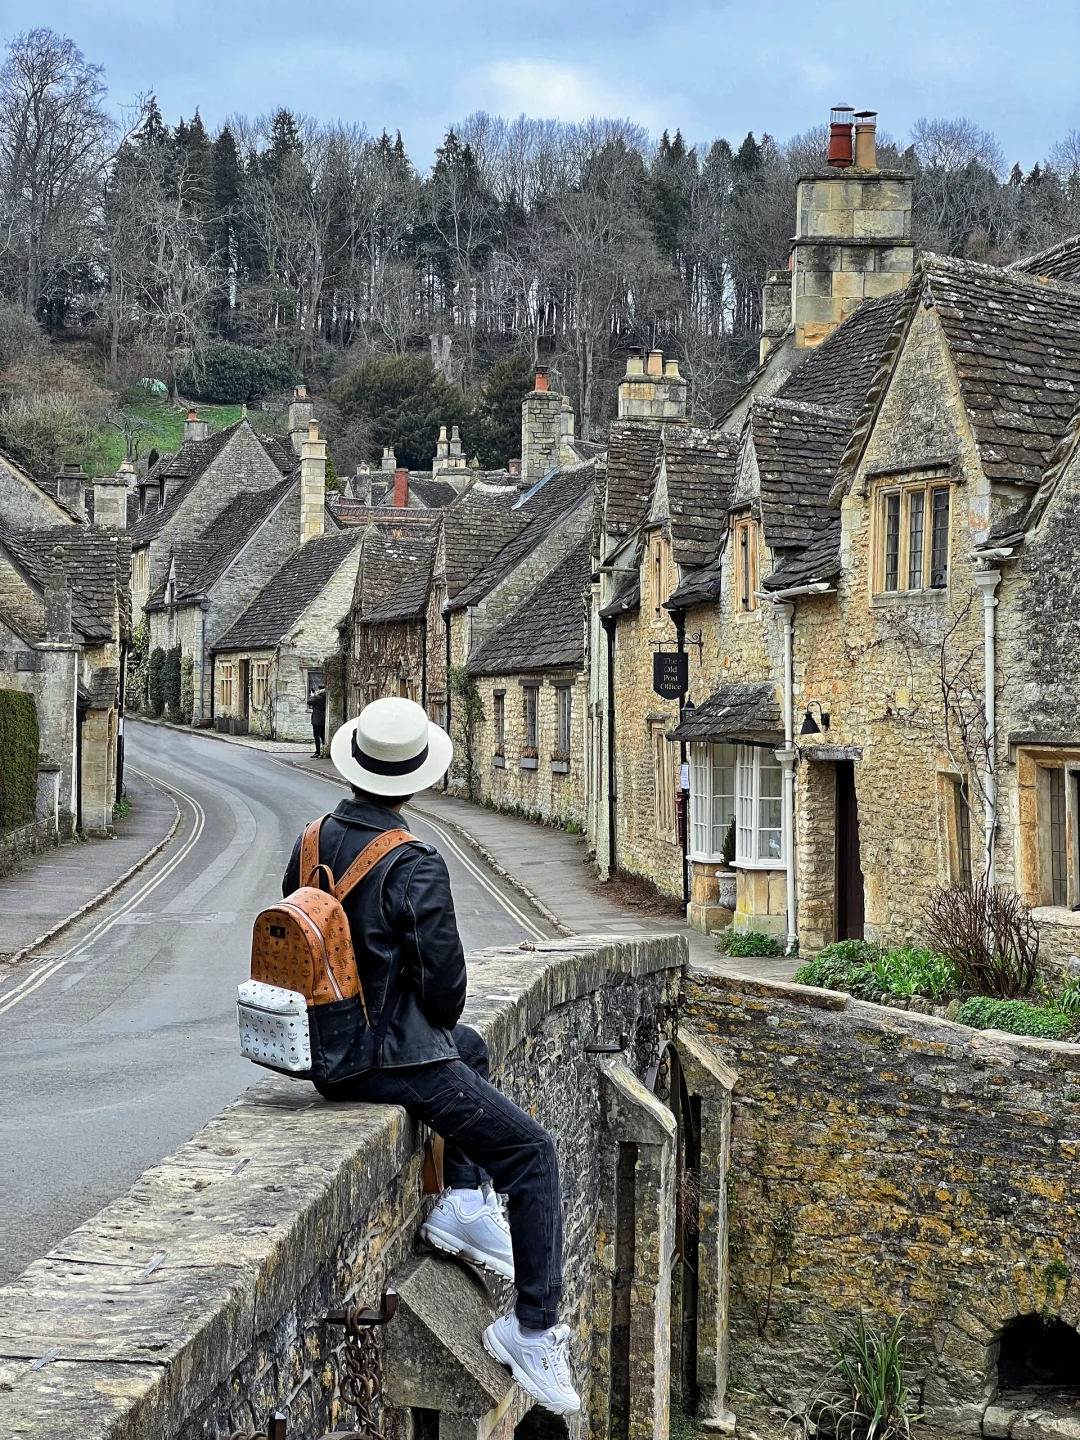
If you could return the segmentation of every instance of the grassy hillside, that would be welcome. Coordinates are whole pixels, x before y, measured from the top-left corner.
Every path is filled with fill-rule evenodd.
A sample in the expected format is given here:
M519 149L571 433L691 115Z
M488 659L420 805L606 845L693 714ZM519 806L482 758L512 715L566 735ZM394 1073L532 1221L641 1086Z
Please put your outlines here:
M163 401L149 401L128 407L128 413L136 416L145 427L138 434L140 460L144 461L153 448L162 454L177 450L183 439L183 429L188 410L186 406L175 406ZM124 458L125 444L123 435L113 426L105 425L96 434L84 462L87 472L93 476L115 473ZM209 420L212 433L233 424L241 418L241 406L198 405L199 418ZM254 410L247 415L253 427L263 433L272 433L274 427L268 414Z

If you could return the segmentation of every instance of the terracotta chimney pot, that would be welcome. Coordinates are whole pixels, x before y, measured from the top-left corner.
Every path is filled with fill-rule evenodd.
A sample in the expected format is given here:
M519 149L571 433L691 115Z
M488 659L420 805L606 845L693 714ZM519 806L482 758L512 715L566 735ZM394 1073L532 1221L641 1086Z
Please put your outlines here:
M876 112L857 112L855 119L854 165L859 168L876 169Z
M852 107L845 105L837 105L832 108L830 118L830 135L828 155L828 166L835 168L848 168L853 164L852 141Z
M535 377L535 392L547 392L549 387L549 367L545 366L537 366Z
M650 376L662 376L663 372L663 350L655 349L648 352L646 368L646 374Z

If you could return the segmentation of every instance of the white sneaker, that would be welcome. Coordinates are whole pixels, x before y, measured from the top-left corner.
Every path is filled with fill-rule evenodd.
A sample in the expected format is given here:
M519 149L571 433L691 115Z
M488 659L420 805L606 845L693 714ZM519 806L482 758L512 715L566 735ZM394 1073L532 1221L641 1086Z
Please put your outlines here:
M511 1369L515 1381L544 1409L556 1415L577 1414L581 1408L581 1400L573 1385L570 1372L568 1346L570 1330L565 1324L539 1333L523 1331L515 1315L511 1314L499 1318L483 1332L483 1343L488 1353Z
M465 1190L447 1189L441 1195L421 1228L421 1237L436 1249L461 1257L513 1282L514 1266L510 1230L497 1197L489 1186L482 1189Z

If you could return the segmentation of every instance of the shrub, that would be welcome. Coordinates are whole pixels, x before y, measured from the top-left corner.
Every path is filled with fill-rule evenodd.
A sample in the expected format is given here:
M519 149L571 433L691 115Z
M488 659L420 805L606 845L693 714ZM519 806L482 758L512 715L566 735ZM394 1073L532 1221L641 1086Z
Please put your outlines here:
M149 627L145 617L134 630L127 655L125 674L125 707L131 711L145 713L149 711L148 687Z
M45 348L44 336L37 322L27 315L23 307L5 299L0 299L0 370L6 370L9 366L26 361L28 357L39 355Z
M216 340L208 343L177 376L177 384L182 393L199 401L222 404L253 403L266 395L288 390L298 382L299 377L287 355L275 350L261 350L227 341Z
M180 702L179 706L182 722L189 725L192 721L194 704L193 662L193 656L183 656L181 661Z
M896 1440L909 1434L911 1422L921 1417L914 1413L914 1397L906 1379L905 1335L902 1316L887 1330L878 1330L860 1318L854 1328L844 1330L830 1340L835 1359L818 1396L812 1401L803 1423L804 1435L830 1433L847 1440Z
M1074 1019L1054 1006L1039 1007L1020 1000L1004 1000L983 996L979 996L966 1001L960 1006L956 1016L957 1022L979 1029L994 1029L1013 1034L1052 1039L1064 1039L1074 1027Z
M65 461L77 456L90 445L96 421L80 398L63 391L53 391L28 397L16 396L0 406L0 445L31 474L41 479L51 478Z
M726 931L718 939L716 948L723 953L733 957L766 957L783 955L783 946L774 936L757 932L737 933L733 931Z
M39 735L35 698L19 691L0 690L0 829L9 829L32 822L35 815L39 750Z
M1007 999L1029 995L1036 980L1040 933L1029 908L1015 890L1004 886L989 886L982 879L973 885L957 885L936 891L927 910L928 936L933 947L951 961L964 991Z
M178 724L182 719L181 689L182 685L182 648L178 645L165 650L163 678L164 701L170 720Z
M147 694L149 714L154 718L159 718L164 711L166 702L165 679L166 651L160 647L155 647L150 651L148 663Z
M841 989L862 999L877 1000L883 995L906 999L917 995L937 1002L957 992L958 982L955 970L947 958L927 948L908 946L887 952L870 942L855 940L838 942L826 947L813 959L796 972L795 982L830 989Z

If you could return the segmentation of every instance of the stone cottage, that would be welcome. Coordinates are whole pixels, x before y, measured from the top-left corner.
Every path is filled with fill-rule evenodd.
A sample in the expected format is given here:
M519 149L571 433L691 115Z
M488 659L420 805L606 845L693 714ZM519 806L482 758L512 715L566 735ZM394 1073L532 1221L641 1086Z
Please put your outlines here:
M120 691L131 626L130 595L130 548L125 535L71 523L58 529L12 531L0 528L0 686L33 694L37 708L44 787L55 786L51 799L41 794L46 810L55 814L60 832L103 833L111 827L121 758Z
M353 530L316 536L295 550L242 614L211 647L213 714L218 725L275 739L303 740L311 734L311 714L307 701L315 690L327 685L327 664L337 645L338 627L352 599L362 538Z
M278 472L275 484L238 491L214 513L208 525L191 538L173 538L163 567L161 584L144 604L150 622L150 649L180 646L184 657L191 657L193 676L193 724L212 718L215 704L211 681L211 654L220 639L299 546L322 535L327 524L335 528L325 504L326 445L312 420L298 460L283 479ZM249 689L245 688L234 701L243 708L250 705ZM212 466L201 476L201 482L212 483ZM225 710L232 717L235 708L231 702ZM149 551L156 541L143 546Z
M465 771L472 771L472 788L477 797L500 808L517 810L551 823L584 827L586 807L586 728L588 693L586 662L586 622L591 570L591 535L584 534L551 573L539 580L518 607L471 652L465 668L477 686L483 717L460 741Z

